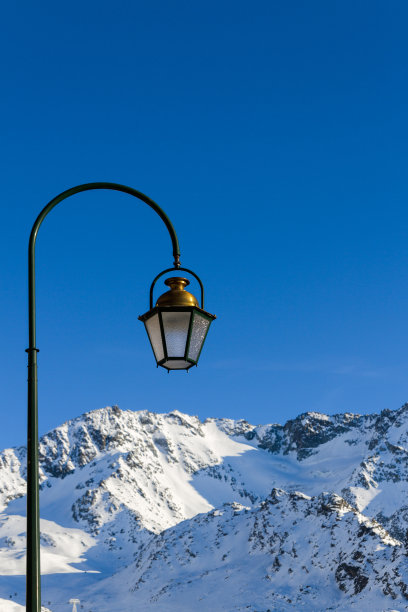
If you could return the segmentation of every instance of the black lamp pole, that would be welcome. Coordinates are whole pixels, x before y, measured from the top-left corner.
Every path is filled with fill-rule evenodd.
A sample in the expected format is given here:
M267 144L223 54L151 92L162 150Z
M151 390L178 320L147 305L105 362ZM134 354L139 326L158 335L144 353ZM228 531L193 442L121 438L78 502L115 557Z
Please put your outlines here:
M26 606L27 612L41 612L40 552L39 482L38 449L38 411L37 388L37 360L35 312L35 246L38 230L46 215L58 204L67 198L80 192L99 189L119 191L135 197L149 205L161 218L168 230L172 242L174 261L174 269L180 269L180 253L178 240L174 228L164 211L152 200L142 193L132 188L115 183L103 182L97 182L80 185L67 190L62 193L49 202L41 212L34 223L29 240L28 274L29 278L29 347L26 351L28 355L28 421L27 444L27 555L26 578Z

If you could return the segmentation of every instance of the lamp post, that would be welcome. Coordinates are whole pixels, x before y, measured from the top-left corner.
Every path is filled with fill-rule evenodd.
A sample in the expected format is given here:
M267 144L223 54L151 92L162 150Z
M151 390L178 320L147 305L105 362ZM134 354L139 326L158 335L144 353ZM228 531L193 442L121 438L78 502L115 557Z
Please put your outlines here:
M56 205L71 196L81 192L93 190L112 190L122 192L135 197L150 206L160 217L165 224L171 238L174 260L173 267L160 272L153 281L150 291L150 311L140 317L145 324L158 366L162 366L169 371L173 369L189 369L192 365L196 365L210 324L215 317L204 311L204 295L203 286L198 276L190 270L181 267L179 243L173 226L166 214L153 200L137 190L120 184L105 182L95 182L77 186L63 192L50 201L38 215L30 234L28 260L29 300L29 347L25 350L28 354L28 416L27 439L27 554L26 577L26 612L41 612L40 551L39 480L38 451L37 359L35 301L35 247L38 231L45 217ZM161 297L153 309L153 291L156 280L166 273L180 270L188 272L198 280L201 290L201 309L195 297L183 289L188 283L187 279L176 277L166 281L172 288Z

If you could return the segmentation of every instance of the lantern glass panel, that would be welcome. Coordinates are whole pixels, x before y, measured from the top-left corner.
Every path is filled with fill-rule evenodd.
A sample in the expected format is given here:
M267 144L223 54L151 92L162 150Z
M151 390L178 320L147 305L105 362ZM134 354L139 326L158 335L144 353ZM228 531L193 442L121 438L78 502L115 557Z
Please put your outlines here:
M195 311L193 320L189 348L187 357L193 361L197 361L211 321L207 318L196 312Z
M175 311L162 311L162 315L163 325L168 357L184 357L191 315L191 312Z
M165 358L163 347L163 344L160 327L159 317L157 313L145 321L145 325L150 341L152 345L155 356L157 362Z

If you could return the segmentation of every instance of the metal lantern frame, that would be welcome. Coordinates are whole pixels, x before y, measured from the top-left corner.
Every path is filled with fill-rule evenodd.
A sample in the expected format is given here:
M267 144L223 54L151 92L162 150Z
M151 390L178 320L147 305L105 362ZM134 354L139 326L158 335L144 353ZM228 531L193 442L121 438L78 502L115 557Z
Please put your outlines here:
M197 366L211 323L217 317L204 310L204 290L203 283L196 273L189 269L181 267L175 268L169 268L159 273L153 281L150 290L150 307L149 311L138 317L145 325L146 330L153 352L156 361L157 367L161 366L169 372L172 370L184 370L188 371L192 366ZM176 271L178 272L183 271L189 273L197 280L200 286L201 296L201 309L197 306L153 306L153 292L157 280L165 274ZM183 356L173 356L168 353L168 349L165 330L165 324L163 320L163 313L180 312L190 313L186 342ZM190 351L195 321L200 317L208 321L207 328L201 341L201 345L195 358L191 357ZM146 322L156 315L158 316L163 357L158 359L157 354L157 349L153 344ZM186 367L174 368L170 368L164 365L170 361L188 364Z

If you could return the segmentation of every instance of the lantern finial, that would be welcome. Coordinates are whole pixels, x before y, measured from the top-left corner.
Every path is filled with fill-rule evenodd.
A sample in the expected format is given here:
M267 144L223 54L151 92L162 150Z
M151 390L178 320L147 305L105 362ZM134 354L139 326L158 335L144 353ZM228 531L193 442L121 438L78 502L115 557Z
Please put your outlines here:
M156 306L162 307L183 306L193 306L198 307L198 302L194 295L185 290L185 287L190 284L188 279L181 277L172 277L165 280L165 284L170 287L170 290L160 296L157 301Z

